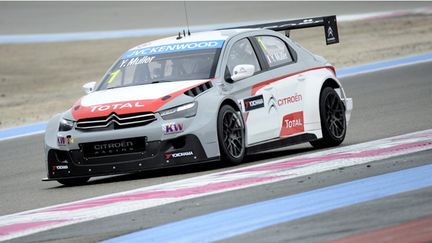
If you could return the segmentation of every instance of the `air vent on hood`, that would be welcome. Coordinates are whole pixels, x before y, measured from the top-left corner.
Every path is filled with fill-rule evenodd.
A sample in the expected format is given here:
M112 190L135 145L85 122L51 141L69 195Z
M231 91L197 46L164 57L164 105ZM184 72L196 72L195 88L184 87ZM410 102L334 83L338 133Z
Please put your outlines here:
M207 90L213 87L212 83L210 81L205 83L204 83L185 92L184 93L184 94L189 96L194 97Z

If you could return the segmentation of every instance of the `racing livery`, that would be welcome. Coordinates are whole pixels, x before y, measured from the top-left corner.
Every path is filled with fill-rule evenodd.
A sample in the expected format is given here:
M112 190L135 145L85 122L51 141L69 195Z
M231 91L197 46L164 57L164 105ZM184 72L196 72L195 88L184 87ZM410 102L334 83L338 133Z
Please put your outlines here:
M114 63L99 83L91 82L83 86L87 94L76 102L68 111L55 116L49 121L45 136L45 146L48 175L44 180L56 180L65 185L74 185L84 183L91 177L104 175L128 173L217 160L232 164L240 164L246 154L309 141L315 147L338 146L344 139L352 107L352 100L347 97L335 73L335 68L323 58L311 53L285 35L265 26L254 26L249 28L226 29L175 36L142 44L127 51ZM324 26L327 42L338 42L336 23L326 27L325 19L318 24L312 20L302 20L306 27ZM299 25L290 25L290 30ZM279 25L275 30L283 30Z

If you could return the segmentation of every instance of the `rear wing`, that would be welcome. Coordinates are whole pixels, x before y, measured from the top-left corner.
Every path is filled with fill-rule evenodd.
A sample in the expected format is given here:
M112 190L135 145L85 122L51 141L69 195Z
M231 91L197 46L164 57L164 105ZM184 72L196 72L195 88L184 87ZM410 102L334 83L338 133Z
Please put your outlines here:
M339 43L339 38L337 24L336 15L330 16L318 17L284 21L268 23L251 25L237 27L227 28L228 29L251 28L255 29L256 28L270 29L276 31L285 31L285 35L289 37L289 31L292 30L323 26L324 30L326 43L327 45Z

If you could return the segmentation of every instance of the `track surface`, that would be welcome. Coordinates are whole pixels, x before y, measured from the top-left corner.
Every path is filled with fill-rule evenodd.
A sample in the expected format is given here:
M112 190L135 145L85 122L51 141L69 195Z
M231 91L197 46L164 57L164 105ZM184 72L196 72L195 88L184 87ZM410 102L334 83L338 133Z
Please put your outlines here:
M0 2L0 35L7 35L53 33L99 31L156 28L186 25L183 8L183 2ZM431 2L370 2L366 3L359 2L235 2L187 2L190 25L203 25L251 21L251 15L254 21L260 21L272 19L300 18L307 16L315 16L331 14L352 14L394 10L401 10L432 6ZM164 14L164 18L160 18L160 13Z
M431 163L432 151L426 151L419 153L374 163L372 167L356 166L340 170L321 173L308 178L299 178L258 187L185 201L110 218L70 226L30 236L17 241L31 241L60 239L74 241L91 241L104 239L129 232L223 209L301 192L410 167ZM348 145L431 128L432 114L432 71L429 62L345 78L341 80L347 92L354 100L354 110L352 119L344 145ZM41 182L40 178L44 176L44 170L41 134L0 142L0 151L8 151L0 153L0 163L3 167L0 173L1 215L122 191L229 169L213 164L151 172L93 180L90 185L72 188L61 187L55 182ZM230 239L235 242L246 241L285 241L290 240L301 241L332 240L362 230L393 224L420 217L432 212L430 204L432 188L424 189L366 203L271 227ZM272 153L265 153L250 157L245 165L251 165L280 157L289 157L313 151L307 144Z

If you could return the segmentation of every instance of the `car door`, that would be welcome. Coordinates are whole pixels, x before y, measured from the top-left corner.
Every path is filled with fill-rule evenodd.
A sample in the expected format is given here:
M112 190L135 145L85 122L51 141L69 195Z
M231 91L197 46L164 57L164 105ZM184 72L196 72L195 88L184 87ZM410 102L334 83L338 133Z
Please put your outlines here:
M270 86L262 88L265 89L270 89L273 95L276 113L274 116L277 117L278 131L277 136L283 138L304 132L303 105L305 75L298 72L301 68L296 61L294 57L293 50L289 50L287 43L278 37L269 35L265 36L256 36L255 39L260 51L264 57L268 67L268 75L274 79Z
M249 145L277 137L279 132L280 128L275 107L275 102L272 86L271 84L263 88L256 88L261 84L266 81L268 77L263 70L262 60L259 59L251 42L248 38L243 38L234 43L229 50L227 57L227 61L225 71L225 77L229 84L227 88L231 94L235 96L241 105L246 129L246 143ZM255 69L254 75L250 77L234 82L228 80L235 67L244 64L253 65Z

